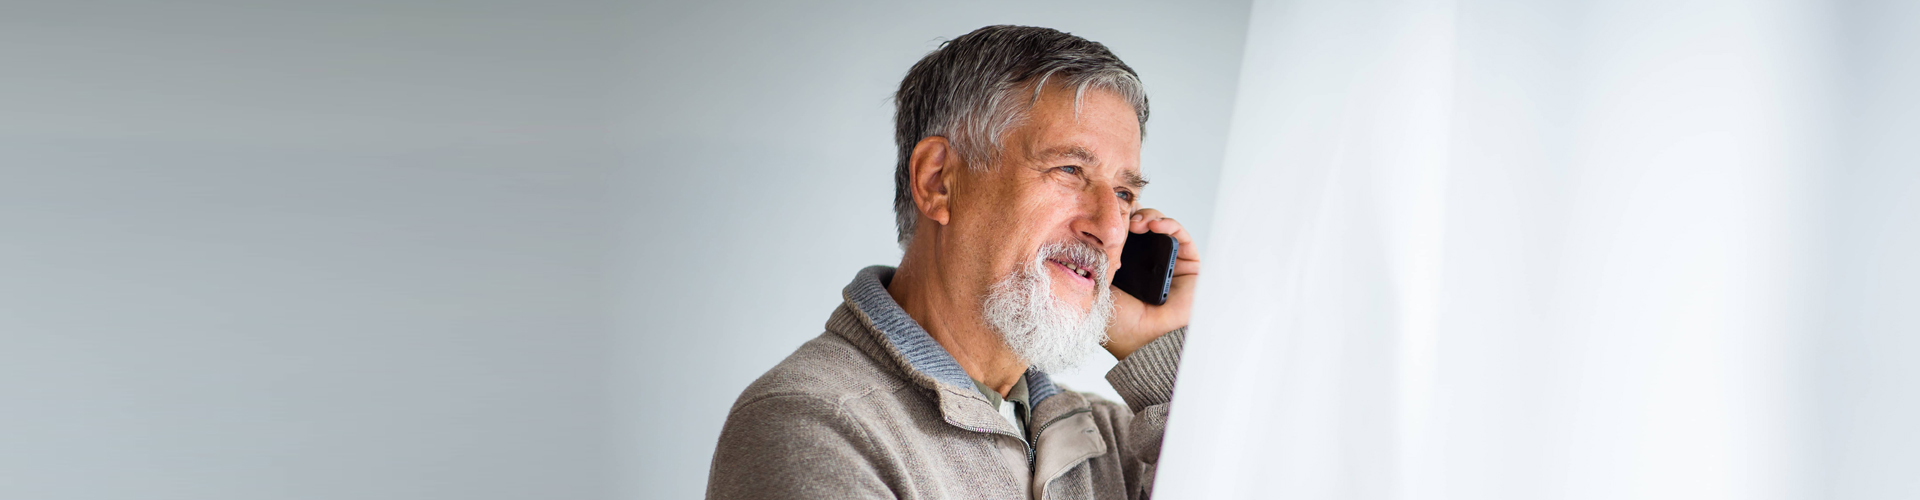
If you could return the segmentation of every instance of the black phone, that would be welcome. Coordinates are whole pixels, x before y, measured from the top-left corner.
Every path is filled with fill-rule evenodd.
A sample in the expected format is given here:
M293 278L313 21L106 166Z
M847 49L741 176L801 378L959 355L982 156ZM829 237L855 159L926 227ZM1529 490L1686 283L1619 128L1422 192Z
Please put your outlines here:
M1149 232L1143 233L1130 233L1124 245L1121 260L1122 266L1115 272L1114 285L1124 292L1148 304L1161 305L1165 303L1169 292L1179 244L1171 235Z

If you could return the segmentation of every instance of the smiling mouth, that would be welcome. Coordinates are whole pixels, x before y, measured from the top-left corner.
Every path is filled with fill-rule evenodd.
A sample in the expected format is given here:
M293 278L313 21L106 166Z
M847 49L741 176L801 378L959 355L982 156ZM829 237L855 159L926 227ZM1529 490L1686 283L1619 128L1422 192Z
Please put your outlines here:
M1081 266L1069 260L1056 258L1048 260L1063 267L1080 277L1089 280L1093 279L1092 271Z

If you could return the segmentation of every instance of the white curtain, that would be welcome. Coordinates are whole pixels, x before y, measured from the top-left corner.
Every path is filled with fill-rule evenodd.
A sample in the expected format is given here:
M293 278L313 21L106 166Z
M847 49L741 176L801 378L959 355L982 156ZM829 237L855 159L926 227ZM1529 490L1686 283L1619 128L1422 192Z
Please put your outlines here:
M1162 498L1641 499L1920 498L1920 265L1920 2L1606 0L1558 1L1256 1L1201 289L1155 493Z

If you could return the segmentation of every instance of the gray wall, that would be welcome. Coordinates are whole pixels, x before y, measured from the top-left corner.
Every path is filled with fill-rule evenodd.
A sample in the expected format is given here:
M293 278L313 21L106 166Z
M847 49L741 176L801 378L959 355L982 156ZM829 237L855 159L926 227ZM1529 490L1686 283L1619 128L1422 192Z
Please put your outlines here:
M738 391L805 341L817 336L847 282L861 266L898 263L890 207L894 149L888 98L912 63L946 39L991 23L1053 26L1106 44L1143 75L1153 105L1142 166L1153 182L1142 200L1185 222L1204 243L1239 62L1248 3L1236 2L991 2L963 5L917 2L835 2L829 5L763 5L753 8L660 6L641 10L640 53L629 68L639 92L620 139L640 162L636 175L621 182L628 248L621 307L622 352L629 360L616 388L623 403L624 449L639 451L621 462L628 488L643 497L688 498L700 495L721 421ZM1071 388L1111 392L1100 377L1113 361L1104 357L1060 378Z
M197 0L189 2L8 2L0 15L0 499L465 499L608 498L612 490L604 269L614 240L606 186L619 164L606 132L620 46L617 5L510 0L338 2Z
M1813 316L1802 350L1810 361L1807 379L1792 389L1808 392L1806 416L1811 452L1798 465L1812 465L1817 475L1810 488L1809 498L1895 499L1920 497L1920 435L1914 425L1920 416L1920 311L1920 201L1920 100L1920 2L1897 0L1844 2L1833 9L1840 57L1833 59L1834 109L1836 164L1822 170L1814 181L1823 189L1818 217L1821 239L1808 245L1820 274L1811 280L1820 313Z
M0 19L0 499L697 498L724 412L741 387L819 331L843 284L861 266L897 262L888 206L892 160L889 93L910 64L943 39L991 23L1043 23L1105 42L1143 73L1155 106L1144 166L1155 181L1145 200L1183 219L1204 239L1240 50L1246 2L983 4L840 2L810 5L678 6L613 1L325 2L194 0L186 3L10 1ZM1104 391L1096 364L1062 378L1075 387Z

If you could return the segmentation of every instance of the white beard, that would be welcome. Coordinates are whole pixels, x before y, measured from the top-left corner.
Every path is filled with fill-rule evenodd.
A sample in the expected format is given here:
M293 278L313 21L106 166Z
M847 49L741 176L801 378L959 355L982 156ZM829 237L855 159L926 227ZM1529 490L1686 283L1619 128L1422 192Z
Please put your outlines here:
M1075 240L1071 244L1053 243L1043 246L1028 264L1017 269L992 286L983 306L985 321L998 332L1011 350L1031 367L1042 372L1058 372L1070 369L1107 342L1106 330L1113 313L1113 299L1105 278L1108 265L1105 254ZM1085 311L1054 296L1049 272L1046 268L1048 258L1067 254L1080 262L1096 264L1097 269L1093 269L1097 294L1089 310Z

